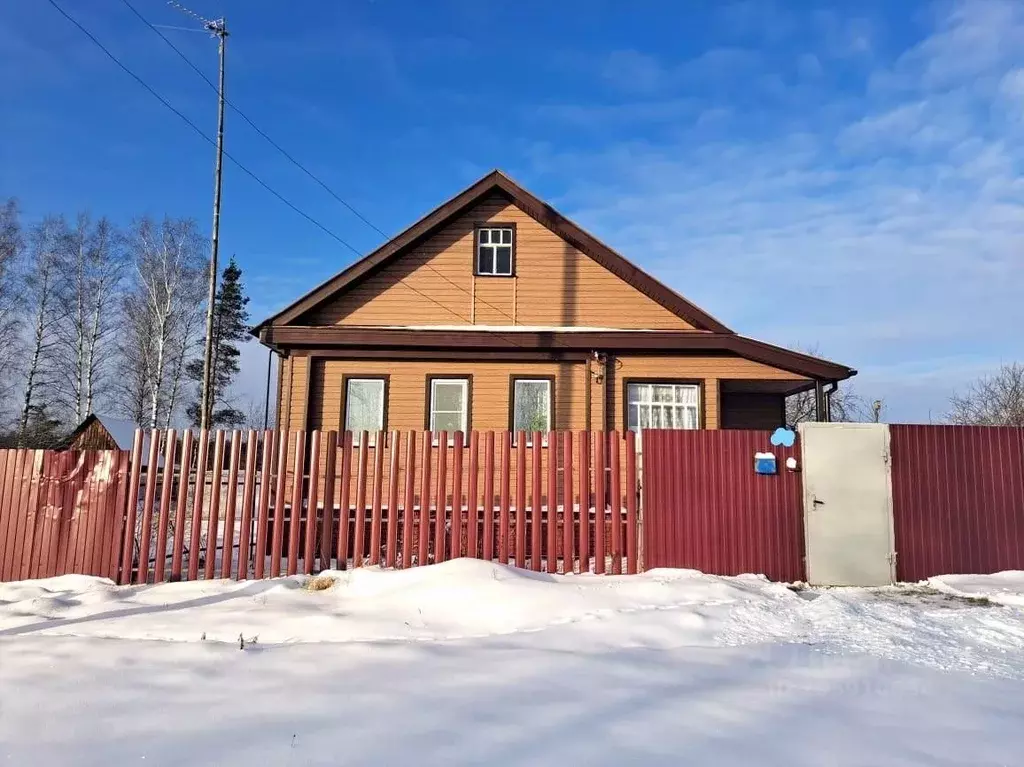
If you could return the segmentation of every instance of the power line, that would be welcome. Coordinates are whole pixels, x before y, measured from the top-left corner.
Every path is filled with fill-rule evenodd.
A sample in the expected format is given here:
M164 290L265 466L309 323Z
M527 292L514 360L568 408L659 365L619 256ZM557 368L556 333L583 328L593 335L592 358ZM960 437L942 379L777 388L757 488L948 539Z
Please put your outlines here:
M216 146L215 140L208 136L189 118L164 98L138 75L123 63L86 28L67 12L54 0L48 0L53 7L93 42L113 62L167 108L179 117L198 135L211 145ZM327 227L288 200L225 150L223 155L231 160L236 166L288 207L358 256L363 257L362 253ZM398 282L417 294L467 323L473 324L468 318L398 277ZM469 291L428 264L424 266L467 295L471 295ZM208 78L161 33L154 28L152 29L173 48L208 82ZM348 207L377 232L386 237L384 232L365 219L339 197L331 192L338 200ZM212 23L169 0L168 4L172 5L207 24ZM482 299L476 299L485 305L514 321L508 313ZM499 336L522 348L527 348L506 336ZM136 10L136 15L152 28L150 24ZM259 133L276 146L264 133L257 128ZM123 0L131 9L135 11L127 0ZM317 179L319 183L330 191L328 187ZM278 147L285 155L291 157L284 150ZM232 105L233 109L241 115L240 111Z
M387 234L375 225L359 211L339 195L329 186L256 125L241 109L225 97L225 103L235 112L255 131L285 157L289 161L314 181L337 201L364 223L385 238L390 238ZM142 15L129 0L122 0L123 4L131 10L133 14L149 27L191 68L204 80L211 89L217 92L217 87L204 72L183 53L173 42ZM175 3L168 3L182 10L188 11Z
M211 145L216 146L215 140L207 135L189 118L165 99L138 75L125 65L86 28L69 14L54 0L48 0L53 7L84 34L111 59L114 63L187 124L198 135ZM359 256L363 254L334 232L294 204L270 186L252 171L225 150L224 155L234 163L237 167L280 201L338 242Z
M390 237L339 195L329 186L301 163L253 122L241 109L225 97L224 102L259 134L288 160L312 179L337 201L364 223L385 238ZM192 70L196 72L211 89L219 93L217 85L182 51L165 35L143 16L129 0L122 0L123 4L144 24L160 37ZM469 295L469 291L449 278L442 272L432 267L428 264L424 264L425 267L461 291ZM491 304L484 299L478 298L481 303L514 322L514 318L502 309ZM169 4L198 19L205 21L194 13L169 0Z

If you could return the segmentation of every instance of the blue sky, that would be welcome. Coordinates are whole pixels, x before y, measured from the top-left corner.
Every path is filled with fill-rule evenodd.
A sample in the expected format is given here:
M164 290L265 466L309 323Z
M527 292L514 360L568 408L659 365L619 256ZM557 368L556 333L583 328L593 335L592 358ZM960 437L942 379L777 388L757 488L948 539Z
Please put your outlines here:
M1024 358L1024 2L972 2L534 2L350 0L334 3L284 3L268 0L189 0L193 9L208 17L226 15L230 24L228 98L386 233L395 232L488 170L498 166L636 262L740 332L784 345L816 345L822 354L858 368L857 392L885 398L891 419L921 421L942 414L951 390L1004 362ZM28 217L87 209L126 222L135 214L192 216L209 226L213 151L42 0L0 5L0 196L18 195ZM264 316L350 263L355 255L291 211L229 163L225 174L222 253L237 255L249 285L254 319ZM211 135L216 107L207 85L118 0L57 0L128 65ZM382 239L291 165L229 110L227 149L285 196L363 252ZM164 30L212 79L216 70L216 44L203 34ZM182 26L190 20L159 0L131 0L153 23ZM263 356L247 349L243 398L261 392Z

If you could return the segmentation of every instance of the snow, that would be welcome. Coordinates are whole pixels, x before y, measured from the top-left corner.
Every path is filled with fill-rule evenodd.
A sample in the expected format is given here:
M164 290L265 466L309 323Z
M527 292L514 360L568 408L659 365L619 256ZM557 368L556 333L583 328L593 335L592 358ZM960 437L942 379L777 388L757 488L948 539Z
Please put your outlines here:
M1004 571L999 573L988 575L948 575L934 577L928 580L928 585L937 590L952 595L973 598L982 597L999 604L1024 607L1024 571Z
M0 762L7 764L286 765L383 764L756 764L760 765L1017 764L1024 749L1024 573L946 577L918 585L877 589L791 589L756 576L717 577L684 570L655 570L639 576L550 576L464 559L400 572L370 568L328 574L337 584L325 591L304 590L301 576L255 582L214 581L127 587L84 575L0 585Z

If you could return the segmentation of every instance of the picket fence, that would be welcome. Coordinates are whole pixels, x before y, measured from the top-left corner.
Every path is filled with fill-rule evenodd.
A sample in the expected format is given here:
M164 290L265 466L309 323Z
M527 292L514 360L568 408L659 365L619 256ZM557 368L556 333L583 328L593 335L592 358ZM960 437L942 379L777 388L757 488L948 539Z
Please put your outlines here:
M376 432L191 431L139 430L129 455L115 451L51 452L10 461L11 465L31 462L49 466L59 454L67 466L77 461L108 468L102 479L84 470L73 476L19 475L11 480L11 497L24 498L19 508L0 517L0 529L12 527L8 540L24 539L23 528L64 530L90 552L90 564L82 560L55 571L108 575L123 584L218 578L264 578L378 564L398 568L434 563L466 555L546 572L634 573L638 570L637 509L637 457L634 435L612 432L484 433ZM3 565L3 579L57 574L39 564L51 556L49 539L29 540ZM60 504L30 491L32 485L59 487ZM101 488L110 476L120 478L113 488ZM88 532L73 536L68 521ZM87 456L110 453L102 462ZM111 476L110 460L120 469Z

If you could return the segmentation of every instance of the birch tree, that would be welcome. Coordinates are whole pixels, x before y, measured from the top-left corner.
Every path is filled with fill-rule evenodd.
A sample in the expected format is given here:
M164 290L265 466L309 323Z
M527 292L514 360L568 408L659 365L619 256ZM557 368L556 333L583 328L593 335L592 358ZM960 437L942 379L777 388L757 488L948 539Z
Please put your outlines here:
M205 268L204 244L195 221L188 219L164 219L159 225L147 217L137 221L129 238L130 255L133 262L131 285L125 303L125 332L127 345L139 374L146 400L144 413L139 413L138 423L154 428L171 423L178 408L183 366L177 360L195 344L199 323L193 319L197 311L201 311ZM134 402L126 401L122 390L121 409L134 409Z
M25 445L30 419L41 414L46 406L45 398L51 393L54 377L53 354L56 343L55 330L62 318L63 311L58 290L62 266L61 259L67 235L67 225L62 217L49 216L32 228L30 236L30 252L21 283L21 293L29 326L29 340L26 360L24 396L19 423L19 443Z
M13 386L14 365L20 345L19 328L19 292L17 284L17 270L20 264L24 244L22 234L18 205L14 199L10 199L0 207L0 399L6 402Z
M59 371L58 385L61 402L68 414L77 422L93 411L98 394L103 393L109 359L108 348L117 323L117 293L124 267L121 235L107 219L103 218L93 223L87 214L80 214L75 228L67 235L60 295L66 309L64 321L57 328Z

